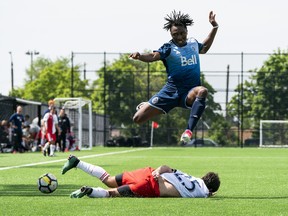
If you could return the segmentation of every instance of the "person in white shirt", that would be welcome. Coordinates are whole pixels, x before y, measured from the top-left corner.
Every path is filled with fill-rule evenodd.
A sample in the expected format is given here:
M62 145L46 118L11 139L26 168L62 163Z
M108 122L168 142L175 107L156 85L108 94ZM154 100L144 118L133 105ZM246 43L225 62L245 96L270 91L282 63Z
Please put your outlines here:
M101 167L79 160L76 156L70 155L67 161L62 168L62 174L65 174L69 170L73 168L78 168L102 181L110 189L104 189L100 187L93 187L83 186L78 190L75 191L70 194L70 198L81 198L86 195L91 198L120 197L171 197L194 198L205 198L213 196L218 190L220 186L220 180L218 174L214 172L209 172L201 178L198 178L187 174L179 170L173 169L166 165L162 165L156 169L149 167L139 169L132 171L127 171L115 176L110 176L108 172Z
M58 118L56 114L56 109L55 107L51 107L50 112L46 113L43 118L44 126L45 130L45 134L47 142L44 146L42 150L43 150L43 155L46 156L48 147L50 147L50 152L49 156L55 156L54 153L54 152L56 148L55 141L56 143L56 133L57 131L58 129L58 134L62 133L58 125ZM55 129L57 128L57 130Z

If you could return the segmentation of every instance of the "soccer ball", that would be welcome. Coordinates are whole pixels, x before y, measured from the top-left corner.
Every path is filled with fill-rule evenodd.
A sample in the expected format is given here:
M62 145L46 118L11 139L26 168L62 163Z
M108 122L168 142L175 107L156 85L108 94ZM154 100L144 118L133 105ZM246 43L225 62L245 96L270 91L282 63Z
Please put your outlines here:
M58 187L58 183L56 178L53 174L49 173L45 173L47 174L44 174L38 178L38 189L43 193L50 193L54 192L57 188Z

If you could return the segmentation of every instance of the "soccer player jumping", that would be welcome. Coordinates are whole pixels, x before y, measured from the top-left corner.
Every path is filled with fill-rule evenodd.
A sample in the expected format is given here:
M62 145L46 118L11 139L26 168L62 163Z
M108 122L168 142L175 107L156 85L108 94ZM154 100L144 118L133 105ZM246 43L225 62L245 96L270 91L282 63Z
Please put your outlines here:
M212 29L207 38L201 44L195 38L187 38L188 32L187 27L192 25L193 21L188 14L183 14L174 10L171 14L166 16L165 19L168 22L164 25L164 29L169 30L172 38L169 42L164 44L157 50L155 50L151 53L147 53L141 54L137 52L130 54L130 58L146 62L151 62L161 60L165 65L168 78L166 83L160 91L151 97L149 101L140 103L137 107L137 111L132 119L136 123L141 124L158 115L168 113L172 108L179 107L191 109L187 128L182 135L180 141L186 143L190 141L192 137L192 132L201 116L205 108L208 91L205 87L201 86L200 75L200 67L199 54L204 54L208 51L212 44L218 29L218 24L215 19L215 15L212 10L209 14L209 21L212 25Z

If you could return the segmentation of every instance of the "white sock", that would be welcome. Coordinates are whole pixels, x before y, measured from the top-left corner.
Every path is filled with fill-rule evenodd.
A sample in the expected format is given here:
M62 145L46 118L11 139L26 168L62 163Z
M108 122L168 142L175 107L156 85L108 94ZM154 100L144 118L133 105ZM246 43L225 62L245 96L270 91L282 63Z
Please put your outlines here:
M108 198L109 196L109 192L106 190L102 188L98 187L96 188L92 188L93 190L91 194L88 196L91 198Z
M108 177L110 176L102 167L93 165L86 162L80 161L76 167L91 175L96 177L102 181L103 181Z
M43 145L45 144L45 139L43 138L41 138L40 144Z
M50 145L50 156L54 155L55 150L56 146L54 145Z
M44 151L46 151L47 150L49 146L49 142L48 142L44 145L43 150Z

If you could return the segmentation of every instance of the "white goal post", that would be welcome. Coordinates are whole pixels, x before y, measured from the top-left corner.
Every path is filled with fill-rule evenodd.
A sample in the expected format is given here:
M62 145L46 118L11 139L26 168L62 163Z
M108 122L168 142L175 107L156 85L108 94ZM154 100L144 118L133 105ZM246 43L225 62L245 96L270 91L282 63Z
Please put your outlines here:
M54 99L55 105L65 109L66 110L68 110L67 114L70 119L75 123L78 122L78 126L77 128L78 132L78 136L77 137L76 142L78 142L78 146L79 150L91 150L92 148L92 105L91 100L84 99L80 97L78 98L56 98ZM88 121L83 121L83 116L82 107L86 105L88 105ZM83 132L83 124L87 124L85 125L86 127L84 128L88 128L88 135L87 137L85 136L86 139L84 139ZM76 109L78 111L76 116L75 114L74 120L71 112L71 116L69 111L74 111L74 113ZM86 140L84 144L83 140Z
M260 141L259 146L262 147L288 147L288 120L260 120Z

